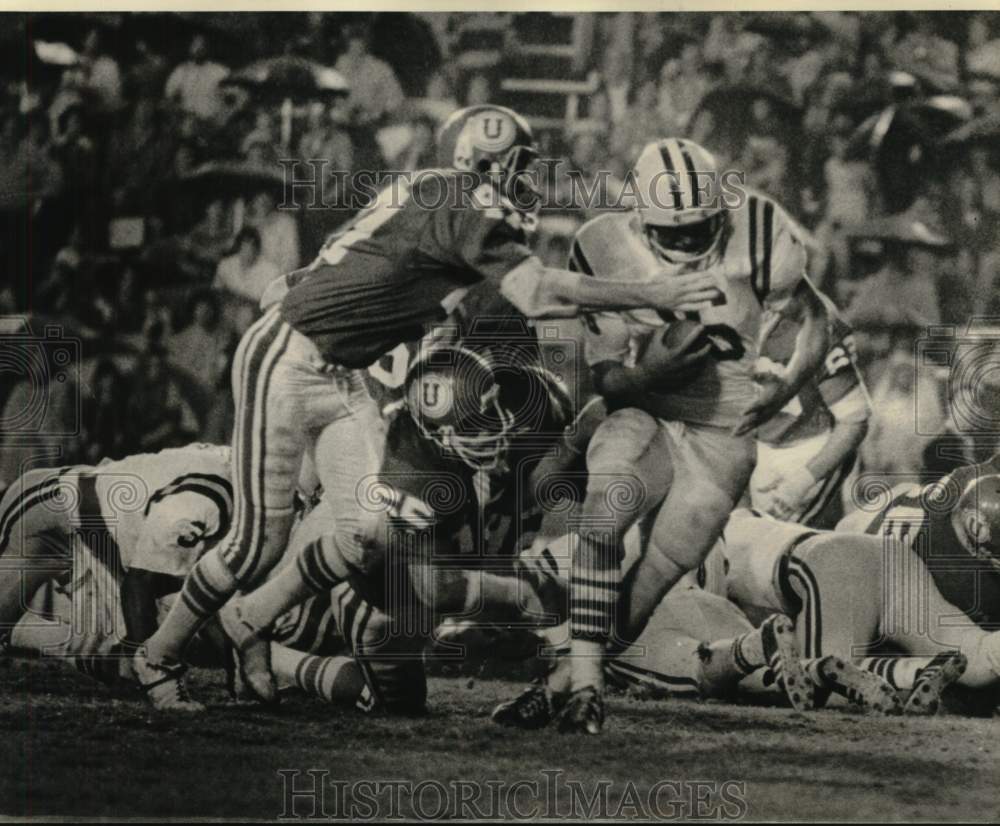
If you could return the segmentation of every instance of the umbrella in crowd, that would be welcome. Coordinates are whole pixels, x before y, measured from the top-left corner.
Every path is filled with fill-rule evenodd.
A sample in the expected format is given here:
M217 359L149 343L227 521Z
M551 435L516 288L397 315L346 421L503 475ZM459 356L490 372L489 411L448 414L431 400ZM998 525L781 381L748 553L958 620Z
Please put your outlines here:
M210 161L199 166L179 178L177 182L182 190L207 198L233 198L251 196L257 192L266 191L271 192L280 201L284 188L285 181L282 168L277 165L264 165L241 161Z
M333 69L308 60L292 56L283 56L256 61L227 77L221 85L246 90L255 101L267 105L279 105L281 109L281 136L283 144L288 145L291 141L293 107L295 103L319 100L333 100L349 95L349 85L342 74Z

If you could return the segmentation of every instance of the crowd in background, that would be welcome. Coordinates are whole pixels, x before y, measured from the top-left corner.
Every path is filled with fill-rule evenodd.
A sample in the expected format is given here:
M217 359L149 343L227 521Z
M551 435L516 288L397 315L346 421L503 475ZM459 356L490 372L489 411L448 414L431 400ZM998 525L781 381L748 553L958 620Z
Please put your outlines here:
M62 438L63 461L93 461L200 439L223 442L232 426L228 368L237 339L254 318L265 285L311 258L327 233L352 215L339 171L416 169L434 164L434 128L456 106L491 101L520 106L522 98L504 90L503 78L526 73L516 57L519 33L564 25L556 14L291 14L7 15L0 75L0 249L6 272L0 287L0 315L29 314L36 336L50 319L84 341L79 383L51 384L48 417L79 420ZM565 188L571 174L599 175L609 191L620 185L643 142L665 135L691 136L787 208L809 234L812 278L832 295L858 330L861 357L874 401L875 419L863 458L867 468L913 473L928 465L928 443L959 430L941 369L915 369L914 352L929 325L956 324L961 339L969 318L998 312L995 282L1000 261L1000 172L996 121L1000 115L1000 13L829 13L766 14L581 14L570 73L593 84L571 116L539 132L543 155L564 159L546 182L551 194ZM321 171L325 209L281 209L283 160L326 159ZM549 263L560 264L587 204L543 214L539 250ZM317 69L315 95L276 74L254 75L247 64L285 57ZM0 453L0 487L33 449L8 443ZM23 382L3 398L6 421L33 391ZM967 454L990 448L963 440Z

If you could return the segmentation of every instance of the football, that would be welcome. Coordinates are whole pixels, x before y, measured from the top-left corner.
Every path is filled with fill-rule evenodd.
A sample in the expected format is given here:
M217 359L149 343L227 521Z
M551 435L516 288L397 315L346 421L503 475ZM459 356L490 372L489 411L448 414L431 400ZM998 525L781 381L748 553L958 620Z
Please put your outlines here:
M712 343L703 324L693 320L682 319L670 323L654 334L637 363L653 377L668 383L674 388L688 384L696 380L705 369L712 349Z

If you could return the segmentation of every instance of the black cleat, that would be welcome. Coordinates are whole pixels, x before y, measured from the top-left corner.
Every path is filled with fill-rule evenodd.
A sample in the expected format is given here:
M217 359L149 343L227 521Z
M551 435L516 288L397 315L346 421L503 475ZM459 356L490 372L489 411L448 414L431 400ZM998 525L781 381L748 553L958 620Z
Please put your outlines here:
M940 707L942 692L957 681L964 673L968 664L967 657L958 651L953 650L940 653L934 657L930 664L920 671L904 706L904 714L913 715L935 715Z
M530 687L513 699L500 704L491 712L491 720L501 726L531 730L544 728L554 719L558 711L565 701L565 695L554 695L546 686L538 685Z
M595 736L601 732L605 719L604 702L602 693L592 686L587 686L572 693L568 699L558 718L558 732L563 733L581 733Z
M828 655L817 662L815 670L819 685L825 690L841 695L853 703L869 711L883 715L898 715L901 711L901 703L894 689L883 679L872 672L860 668L836 656Z
M816 686L806 672L801 663L793 623L789 618L781 614L773 614L765 620L761 627L761 633L763 652L767 665L777 678L793 708L797 711L813 710L817 707Z

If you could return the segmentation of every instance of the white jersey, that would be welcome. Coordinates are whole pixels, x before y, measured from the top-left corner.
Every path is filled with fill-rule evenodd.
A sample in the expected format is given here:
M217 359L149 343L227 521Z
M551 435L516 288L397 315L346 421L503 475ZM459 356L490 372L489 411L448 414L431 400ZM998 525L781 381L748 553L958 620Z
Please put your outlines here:
M232 488L230 480L229 447L195 444L152 454L140 454L97 466L73 468L62 477L76 497L71 518L75 530L91 550L111 569L134 567L180 577L185 576L206 547L223 536L228 529L232 513Z
M763 195L749 193L743 204L732 211L718 251L693 264L670 264L654 254L646 242L637 213L608 213L593 219L578 230L571 252L570 268L596 277L642 281L654 274L673 271L678 275L697 270L714 272L723 300L692 316L704 324L714 345L712 362L695 380L683 387L665 388L663 393L647 393L648 412L666 419L728 427L739 423L743 411L755 399L754 370L765 325L765 312L779 312L786 308L805 273L806 251L795 224L775 202ZM654 334L661 334L678 316L649 309L601 313L585 316L584 325L588 364L612 361L630 366L643 351Z

